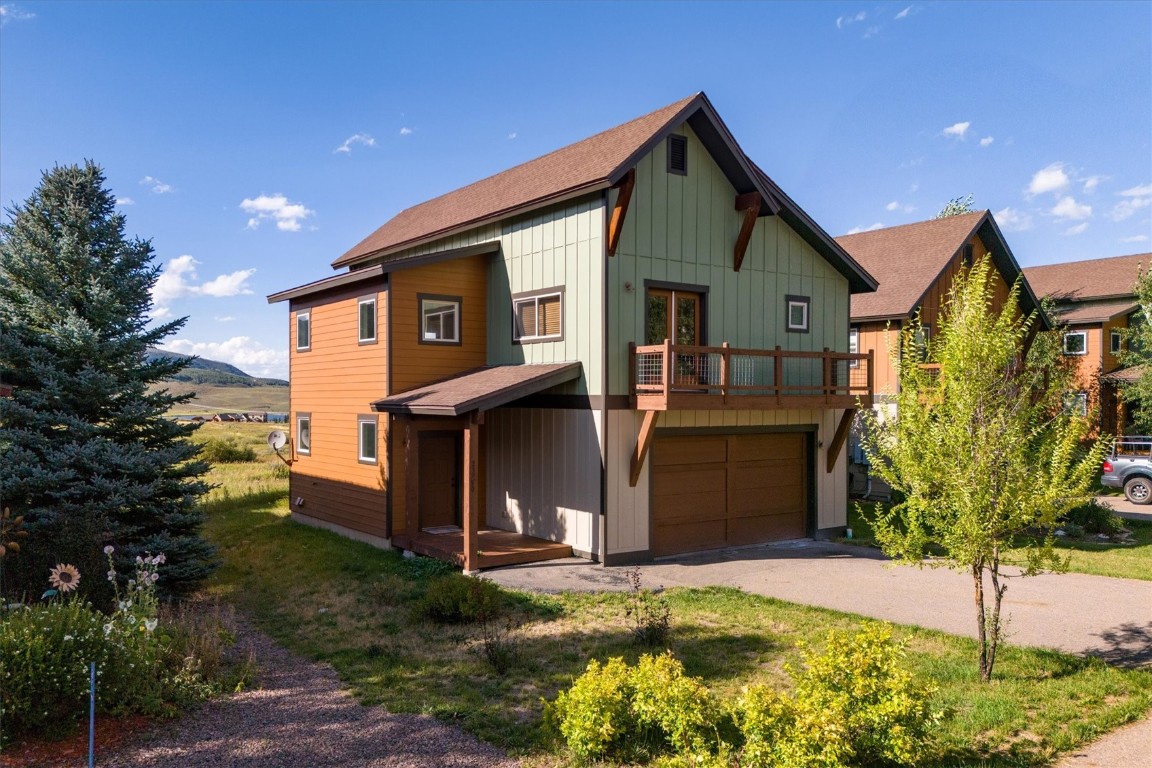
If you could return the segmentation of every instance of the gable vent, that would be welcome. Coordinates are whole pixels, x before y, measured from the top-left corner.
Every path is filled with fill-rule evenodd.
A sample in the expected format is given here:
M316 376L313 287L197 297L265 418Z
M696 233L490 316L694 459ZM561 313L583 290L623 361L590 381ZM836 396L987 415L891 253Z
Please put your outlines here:
M668 172L674 174L683 175L687 175L687 137L679 135L673 134L668 137Z

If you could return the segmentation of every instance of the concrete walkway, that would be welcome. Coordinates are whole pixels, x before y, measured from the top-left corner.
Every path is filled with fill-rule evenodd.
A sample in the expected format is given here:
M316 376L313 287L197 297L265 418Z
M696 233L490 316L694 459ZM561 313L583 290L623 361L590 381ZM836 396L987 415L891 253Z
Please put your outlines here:
M1124 496L1098 496L1097 501L1112 508L1119 517L1130 520L1152 522L1152 504L1144 505L1138 505L1128 501Z
M893 565L874 549L819 542L796 542L671 559L639 567L645 586L732 586L753 593L971 637L976 635L971 576L941 568L935 569ZM1077 654L1092 654L1116 665L1129 667L1152 666L1152 582L1073 574L1010 578L1002 609L1007 622L1007 642L1016 645L1046 647ZM503 586L545 592L627 590L626 567L603 567L576 558L493 570L484 575ZM1119 730L1065 757L1056 768L1152 768L1152 719L1145 719Z

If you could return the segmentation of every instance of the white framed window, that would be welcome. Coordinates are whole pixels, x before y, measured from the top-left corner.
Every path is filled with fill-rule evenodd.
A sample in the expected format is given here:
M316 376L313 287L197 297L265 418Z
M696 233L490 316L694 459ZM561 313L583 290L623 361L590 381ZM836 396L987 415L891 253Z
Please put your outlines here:
M513 337L516 342L529 342L562 339L562 315L563 293L562 289L550 289L546 291L516 295L513 299Z
M360 343L374 343L377 339L377 327L376 296L360 298L358 304L358 339Z
M376 415L359 415L358 420L358 460L362 463L377 464L377 432L378 424Z
M849 352L853 354L859 354L859 329L855 327L851 327L849 333ZM850 368L859 368L859 360L854 359L849 362Z
M1121 353L1123 344L1122 335L1119 330L1112 330L1110 334L1110 350L1113 355Z
M420 335L418 341L425 344L461 344L460 328L461 298L457 297L418 294L420 309Z
M1063 340L1063 353L1066 355L1087 355L1087 333L1084 331L1072 331L1064 333Z
M310 413L297 413L296 418L296 450L298 454L305 455L311 455L311 440Z
M786 295L786 331L791 332L807 333L810 329L810 297Z
M305 351L310 349L311 335L310 310L305 310L296 312L296 347L297 351Z
M1066 410L1075 415L1086 416L1088 408L1088 397L1086 392L1071 392L1064 395L1064 405Z

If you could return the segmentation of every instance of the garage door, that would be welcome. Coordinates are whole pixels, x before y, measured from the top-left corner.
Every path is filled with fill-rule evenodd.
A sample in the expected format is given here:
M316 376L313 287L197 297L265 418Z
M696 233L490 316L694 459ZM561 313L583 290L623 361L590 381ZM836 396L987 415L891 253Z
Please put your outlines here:
M688 436L665 436L654 439L651 456L653 518L652 553L657 556L805 537L807 533L807 436L802 433Z

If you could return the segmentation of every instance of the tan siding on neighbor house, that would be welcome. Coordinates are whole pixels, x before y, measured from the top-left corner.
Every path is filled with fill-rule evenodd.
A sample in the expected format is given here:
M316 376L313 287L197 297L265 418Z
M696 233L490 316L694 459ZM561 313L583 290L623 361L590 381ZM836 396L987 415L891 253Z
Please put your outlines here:
M898 390L898 384L895 366L891 360L891 355L899 349L899 321L890 322L882 321L878 322L861 323L854 326L859 330L858 348L861 353L873 351L874 377L874 390L877 398L885 395L894 396Z
M371 414L370 403L386 395L387 363L385 320L389 298L384 278L379 283L292 301L289 315L291 388L289 429L293 436L294 461L290 481L290 494L294 509L315 519L382 537L386 536L386 481L382 459L373 465L358 461L358 416ZM358 299L371 295L377 298L377 342L360 344ZM309 456L298 452L296 442L296 414L311 414L312 447ZM305 309L311 313L311 349L296 351L296 315ZM386 431L383 417L378 419L377 457L385 454Z
M1086 354L1081 356L1075 356L1077 365L1075 379L1075 385L1079 391L1084 391L1094 394L1097 388L1103 357L1104 334L1100 325L1068 326L1065 332L1084 332L1086 336ZM1096 402L1090 397L1089 408Z

